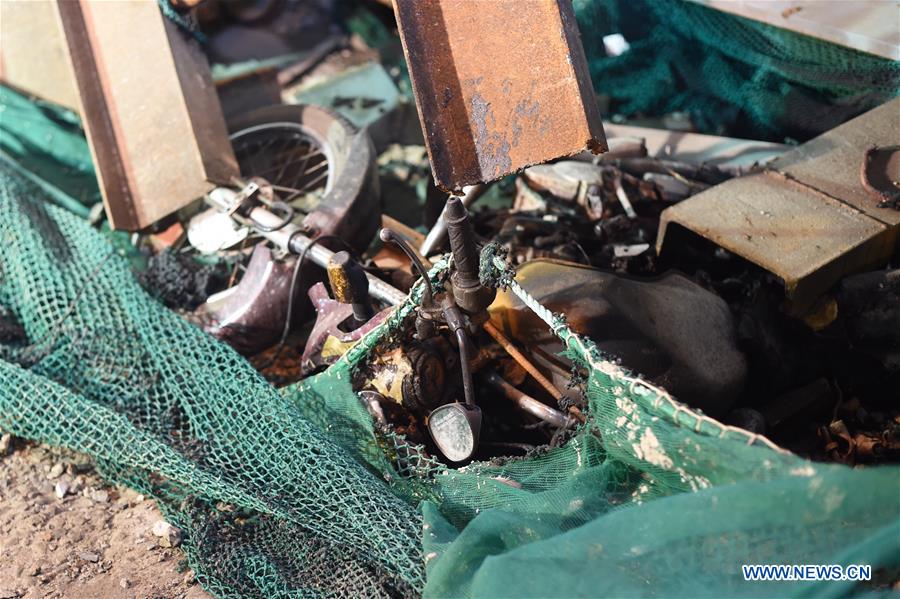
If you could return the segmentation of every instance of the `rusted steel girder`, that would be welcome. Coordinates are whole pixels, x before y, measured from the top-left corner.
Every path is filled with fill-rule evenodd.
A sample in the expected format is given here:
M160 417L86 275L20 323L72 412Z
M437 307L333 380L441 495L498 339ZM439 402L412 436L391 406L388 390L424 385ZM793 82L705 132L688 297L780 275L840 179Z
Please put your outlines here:
M395 0L394 6L436 184L447 191L458 191L467 185L494 180L528 166L589 149L597 153L606 150L606 142L570 0Z
M208 64L199 46L162 14L156 1L98 2L87 0L57 0L58 14L80 96L80 108L111 228L137 232L187 205L219 184L228 184L239 172Z

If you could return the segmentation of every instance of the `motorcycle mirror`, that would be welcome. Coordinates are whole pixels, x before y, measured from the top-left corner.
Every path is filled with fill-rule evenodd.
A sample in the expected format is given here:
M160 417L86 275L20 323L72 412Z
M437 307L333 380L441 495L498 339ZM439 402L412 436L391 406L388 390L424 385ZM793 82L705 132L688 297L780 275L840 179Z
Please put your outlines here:
M482 420L482 413L479 407L457 402L443 405L432 411L428 420L428 429L437 447L446 458L453 462L461 462L470 458L477 448Z

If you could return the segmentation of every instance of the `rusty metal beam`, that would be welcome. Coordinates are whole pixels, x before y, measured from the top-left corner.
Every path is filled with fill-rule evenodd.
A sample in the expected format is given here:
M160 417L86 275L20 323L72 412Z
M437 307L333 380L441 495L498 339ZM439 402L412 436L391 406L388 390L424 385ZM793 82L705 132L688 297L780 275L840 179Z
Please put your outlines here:
M114 229L139 230L180 209L219 183L228 183L239 171L228 138L227 131L206 60L198 46L162 15L155 0L137 0L129 2L95 2L88 0L57 0L57 7L81 100L82 117L97 170L106 211Z
M656 249L663 255L677 251L686 231L701 236L773 273L783 281L792 312L799 314L809 308L818 297L844 276L861 270L883 266L900 247L900 212L878 206L879 200L865 190L860 179L860 166L870 145L890 146L900 140L900 99L894 99L784 154L772 162L769 171L724 182L662 211ZM900 161L890 163L892 181L900 180Z
M606 142L570 0L494 0L479 2L468 0L395 0L394 6L436 184L444 190L457 191L468 185L494 180L528 166L589 149L597 153L606 149Z

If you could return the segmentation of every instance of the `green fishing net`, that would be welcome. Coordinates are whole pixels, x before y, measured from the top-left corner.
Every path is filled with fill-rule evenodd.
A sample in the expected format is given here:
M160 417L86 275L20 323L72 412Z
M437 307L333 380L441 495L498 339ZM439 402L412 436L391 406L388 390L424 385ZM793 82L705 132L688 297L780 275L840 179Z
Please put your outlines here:
M605 120L619 114L627 118L657 118L672 112L686 112L699 132L781 142L787 139L806 141L900 94L900 62L869 54L775 26L716 10L688 0L572 0L595 92L610 101L602 110ZM389 29L361 4L350 2L345 21L352 32L364 38L391 67L401 93L413 102L406 65ZM622 34L630 48L619 56L607 56L603 38L612 34Z
M900 94L900 63L683 0L573 0L595 90L610 97L612 114L657 116L675 111L687 111L698 128L704 132L775 141L809 139ZM623 34L631 48L619 56L607 57L602 36L616 33Z
M164 307L137 284L125 251L79 216L51 201L43 185L20 173L22 167L6 154L0 162L0 317L4 324L0 355L0 427L17 435L90 454L108 481L130 486L156 499L168 519L184 530L186 555L202 586L219 597L382 596L685 596L836 595L869 590L896 578L900 559L900 469L893 467L859 469L811 463L773 447L767 440L704 417L626 371L540 306L512 280L511 287L562 338L570 356L586 374L588 420L560 447L544 448L526 457L446 468L394 433L376 426L350 386L353 372L407 323L421 290L327 371L280 391L269 385L242 357ZM740 564L872 564L879 580L861 588L851 581L820 583L745 583ZM511 282L502 260L485 259L486 278ZM13 146L7 137L21 125L5 117L0 125L4 148ZM57 118L28 124L53 130ZM438 279L448 266L438 262L431 275ZM83 148L66 163L88 160Z

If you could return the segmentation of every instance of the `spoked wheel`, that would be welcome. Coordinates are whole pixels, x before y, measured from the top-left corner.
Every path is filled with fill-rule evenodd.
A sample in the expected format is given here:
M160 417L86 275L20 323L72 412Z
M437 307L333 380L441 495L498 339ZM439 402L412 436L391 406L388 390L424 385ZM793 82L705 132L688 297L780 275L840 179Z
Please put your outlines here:
M283 202L300 205L296 207L305 213L311 212L329 189L333 178L333 170L327 153L327 146L299 123L277 122L249 127L231 134L231 139L242 176L264 179Z
M292 105L270 107L255 111L235 121L230 127L230 136L243 178L268 186L278 199L295 209L295 221L310 237L335 236L361 253L370 244L380 224L380 201L374 150L367 133L358 131L341 117L321 107ZM289 275L297 258L281 256L264 242L245 250L246 261L238 267L241 276L232 277L228 288L212 296L200 309L205 329L245 355L252 355L276 343L284 329L289 299L293 293L292 321L296 324L313 313L306 294L309 287L324 276L323 270L304 264L297 284L292 290Z
M365 250L378 230L380 219L380 197L374 149L367 134L358 130L344 118L322 107L299 105L281 105L256 110L236 120L229 126L230 136L242 175L246 178L259 177L265 179L282 201L288 201L304 214L303 223L313 235L338 235L360 252Z

